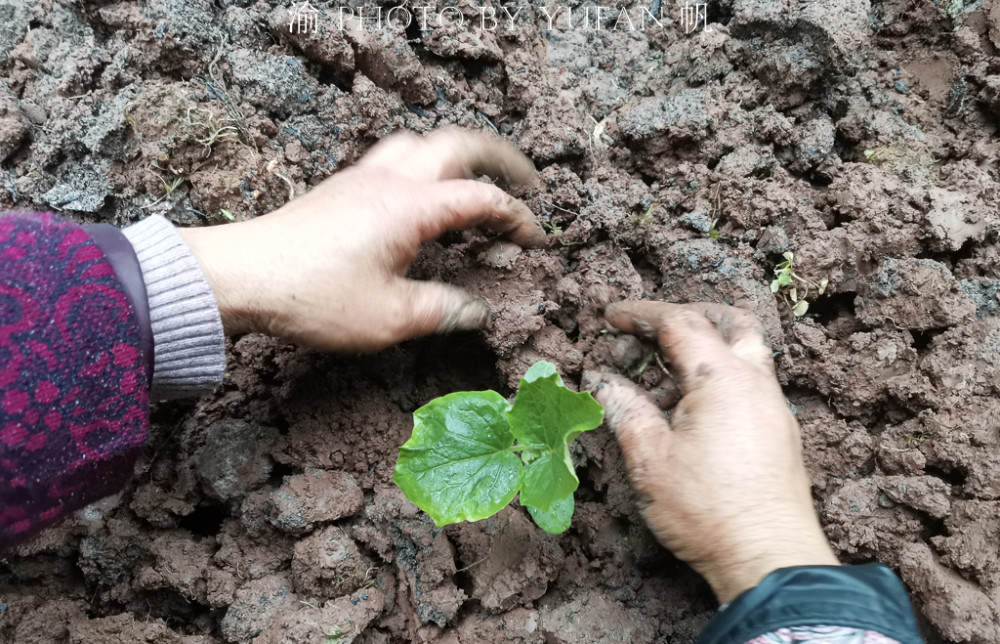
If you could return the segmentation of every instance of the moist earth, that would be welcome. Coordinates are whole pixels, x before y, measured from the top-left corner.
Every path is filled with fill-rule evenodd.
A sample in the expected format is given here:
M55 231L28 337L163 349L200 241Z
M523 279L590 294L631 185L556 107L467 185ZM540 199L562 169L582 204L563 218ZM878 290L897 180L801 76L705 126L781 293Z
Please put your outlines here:
M581 436L575 457L581 481L573 527L558 538L537 530L517 504L481 522L437 528L391 483L397 448L409 436L413 409L454 390L494 388L509 395L524 370L537 359L554 361L571 387L593 370L623 373L650 389L666 409L678 400L678 388L650 345L606 330L602 309L619 298L722 302L749 308L763 320L790 406L799 419L817 512L838 555L847 563L882 562L901 574L929 644L1000 642L1000 251L997 215L1000 100L1000 0L825 0L711 0L707 22L686 34L678 4L624 2L583 26L588 1L569 3L551 28L538 6L492 3L498 28L483 31L477 2L437 2L428 24L377 31L338 28L336 7L319 3L319 33L291 31L292 3L161 0L116 3L0 0L0 208L55 211L68 219L125 225L156 212L181 225L216 225L266 214L358 159L374 142L400 128L422 133L450 124L500 133L531 157L540 173L537 185L515 188L559 242L552 249L525 251L477 230L453 232L426 246L411 276L455 282L488 301L493 313L487 332L409 342L369 357L325 356L258 335L231 339L226 379L210 397L154 407L151 440L126 491L87 508L0 559L0 640L20 643L411 642L471 643L692 642L717 609L707 585L655 543L634 507L618 446L605 427ZM662 10L661 22L627 28L617 10ZM775 266L791 251L793 284L771 291Z

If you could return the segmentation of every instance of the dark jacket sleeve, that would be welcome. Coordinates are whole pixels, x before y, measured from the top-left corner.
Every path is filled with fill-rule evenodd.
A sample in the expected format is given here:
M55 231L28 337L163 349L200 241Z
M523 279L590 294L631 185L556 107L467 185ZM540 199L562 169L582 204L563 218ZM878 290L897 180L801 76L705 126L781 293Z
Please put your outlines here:
M130 477L138 452L147 438L150 356L145 356L143 332L130 299L140 297L118 278L115 268L94 238L80 226L47 214L0 216L0 549L22 540L66 514L122 488ZM130 261L127 255L116 260L120 271ZM116 244L113 235L102 243Z
M875 632L904 644L923 644L906 591L899 579L890 569L878 563L859 566L815 566L784 568L772 572L757 586L741 594L714 618L699 637L698 644L744 644L759 636L786 628L816 626L840 626Z

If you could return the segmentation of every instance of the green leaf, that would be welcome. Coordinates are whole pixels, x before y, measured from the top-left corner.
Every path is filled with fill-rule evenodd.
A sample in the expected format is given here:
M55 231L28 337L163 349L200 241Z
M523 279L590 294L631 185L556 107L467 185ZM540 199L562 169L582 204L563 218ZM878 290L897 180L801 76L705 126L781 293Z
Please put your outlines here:
M545 531L551 534L560 534L566 531L570 527L575 507L574 498L572 494L567 497L553 503L549 512L544 512L530 505L525 506L535 523Z
M430 516L438 526L464 521L476 521L495 514L512 500L520 487L523 467L520 459L512 449L515 438L505 417L509 403L499 394L492 391L454 393L434 400L414 412L414 429L411 437L401 448L393 479L411 501Z
M808 311L809 305L806 300L799 300L797 304L793 307L793 314L795 318L802 317Z
M556 448L544 453L529 464L524 470L521 494L522 502L547 512L551 510L553 504L576 490L579 484L567 446L563 445L561 449Z
M567 390L554 365L543 361L532 366L522 380L513 407L497 392L461 392L435 399L415 412L412 437L401 447L393 478L409 499L442 526L461 521L476 521L494 514L510 502L520 489L521 501L542 529L557 534L569 528L574 508L573 493L579 485L567 444L582 432L601 425L605 409L588 394Z
M542 360L537 362L527 370L522 378L523 381L532 382L541 377L556 375L558 379L557 381L560 386L564 386L563 382L556 369L555 364Z
M777 281L780 286L785 286L791 284L792 280L791 273L787 272L783 272L777 275Z
M561 385L562 381L555 369L536 365L538 371L532 374L534 379L523 378L513 405L506 415L512 434L535 457L525 469L521 494L522 503L550 513L553 504L575 492L579 482L569 454L568 443L582 432L598 427L603 419L603 407L587 393L574 392ZM552 372L547 375L538 375L544 370Z

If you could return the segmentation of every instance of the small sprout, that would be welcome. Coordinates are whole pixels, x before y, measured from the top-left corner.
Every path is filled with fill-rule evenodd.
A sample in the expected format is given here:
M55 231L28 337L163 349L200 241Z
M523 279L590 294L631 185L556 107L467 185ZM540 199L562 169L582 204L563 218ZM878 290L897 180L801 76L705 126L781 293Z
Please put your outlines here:
M231 210L226 209L222 208L224 209L220 209L220 214L224 217L230 221L236 221L236 218L234 214Z
M783 253L784 260L776 265L774 271L775 277L770 284L771 293L782 293L791 308L794 318L798 319L808 311L809 305L806 299L809 294L810 288L816 289L818 295L822 295L826 290L828 283L828 279L824 279L817 283L802 277L795 273L793 264L794 254L790 251ZM792 286L797 282L799 286Z
M347 634L340 626L333 626L328 633L324 633L324 644L338 644L346 638Z
M557 237L561 236L564 232L562 227L559 224L552 221L543 221L542 224L543 228L549 233Z
M709 232L709 237L712 239L719 239L719 233L716 227L718 221L718 217L710 223Z
M185 180L185 178L181 176L172 177L169 183L161 177L161 181L165 187L167 196L171 195L174 191L182 185Z
M649 351L649 352L636 368L629 374L632 379L636 379L640 377L649 366L656 354L654 349Z

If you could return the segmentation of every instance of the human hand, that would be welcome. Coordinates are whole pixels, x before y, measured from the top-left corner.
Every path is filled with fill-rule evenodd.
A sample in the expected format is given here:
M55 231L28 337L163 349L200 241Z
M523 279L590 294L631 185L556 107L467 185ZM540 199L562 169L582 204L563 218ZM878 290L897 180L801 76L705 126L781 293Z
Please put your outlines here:
M613 305L606 311L607 322L623 331L657 339L678 376L682 396L669 422L651 399L628 380L615 376L601 376L593 395L606 407L606 419L618 437L644 518L660 542L706 578L721 603L727 603L777 568L801 565L839 565L817 520L811 499L809 479L802 460L799 427L786 404L759 321L746 310L714 304L681 305L658 302L626 302Z
M473 180L483 174L504 178L511 183L526 183L534 178L534 167L526 157L500 138L448 128L423 137L399 132L378 144L355 165L340 172L273 213L249 221L215 227L183 229L181 233L201 264L216 297L227 334L260 331L326 350L373 351L422 334L483 327L489 315L486 304L465 291L442 283L410 281L404 276L423 243L450 229L479 225L504 234L526 248L546 245L545 233L526 205L491 184Z

